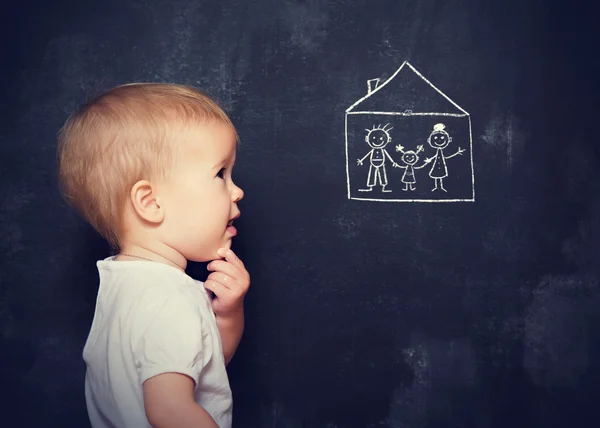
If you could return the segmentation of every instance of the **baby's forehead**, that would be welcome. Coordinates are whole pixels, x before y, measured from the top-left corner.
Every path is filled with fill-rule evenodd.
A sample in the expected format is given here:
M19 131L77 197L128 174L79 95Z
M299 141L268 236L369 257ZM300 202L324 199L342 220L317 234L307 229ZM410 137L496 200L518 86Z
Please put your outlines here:
M190 152L206 154L208 152L215 153L224 156L235 156L237 145L237 136L234 128L230 124L217 122L203 124L193 124L187 127L180 133L174 136L174 140L179 144L176 144L186 152Z

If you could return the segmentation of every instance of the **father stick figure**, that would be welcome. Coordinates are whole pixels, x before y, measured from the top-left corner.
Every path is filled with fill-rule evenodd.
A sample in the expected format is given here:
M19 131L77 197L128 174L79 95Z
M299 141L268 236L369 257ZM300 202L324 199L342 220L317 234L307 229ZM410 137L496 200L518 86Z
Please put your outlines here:
M366 158L369 157L370 165L367 180L367 188L358 190L362 192L372 191L377 182L382 186L382 192L391 192L391 190L385 188L388 183L385 166L385 159L387 157L391 161L393 166L398 166L385 149L386 145L392 141L389 132L392 128L387 128L390 124L384 126L373 127L372 129L366 129L367 133L365 137L365 142L370 146L372 150L368 152L365 156L357 161L358 165L361 166Z

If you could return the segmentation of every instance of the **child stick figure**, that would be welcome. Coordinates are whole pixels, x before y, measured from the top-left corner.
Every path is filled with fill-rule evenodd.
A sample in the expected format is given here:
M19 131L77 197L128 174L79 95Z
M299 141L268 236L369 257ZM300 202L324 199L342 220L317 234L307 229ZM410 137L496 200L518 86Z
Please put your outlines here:
M445 192L448 192L443 186L443 179L448 176L448 171L446 163L446 159L449 159L457 155L461 155L465 151L459 147L457 152L449 156L445 156L443 150L452 142L452 138L445 129L445 125L441 123L437 123L434 127L430 135L427 140L430 146L436 150L436 154L432 157L425 160L427 164L434 160L433 165L428 175L435 180L435 186L432 191L438 190L438 182L439 184L439 188Z
M414 165L419 161L418 153L424 150L423 145L419 145L416 152L411 150L412 151L404 151L404 147L400 145L396 146L396 151L402 152L402 156L401 160L405 163L405 166L401 166L397 164L393 166L405 169L405 171L402 178L402 182L405 183L405 187L401 190L406 191L412 191L416 190L416 180L414 170L416 169L420 169L426 166L427 162L423 163L421 166L415 167Z
M388 183L385 166L385 161L386 157L391 161L393 166L397 165L385 149L385 147L391 140L389 133L392 128L387 128L388 124L384 126L373 127L372 129L365 129L368 133L365 137L365 142L370 146L372 150L368 152L365 156L357 161L358 165L361 166L366 158L369 157L370 165L367 180L367 189L357 189L363 192L372 191L377 182L382 186L382 192L391 192L391 190L385 188Z

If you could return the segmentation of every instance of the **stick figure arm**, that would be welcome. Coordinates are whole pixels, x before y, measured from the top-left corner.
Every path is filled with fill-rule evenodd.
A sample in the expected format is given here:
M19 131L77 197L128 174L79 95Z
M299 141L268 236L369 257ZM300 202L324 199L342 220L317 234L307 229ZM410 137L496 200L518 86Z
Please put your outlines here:
M457 155L461 155L465 150L459 147L457 151L453 154L449 156L445 156L445 159L449 159L456 156Z
M430 162L426 162L424 163L420 166L415 166L412 168L417 169L421 169L428 165L429 165Z
M383 151L389 160L394 164L396 164L396 163L389 153L384 149Z
M362 158L358 160L362 163L367 157L369 157L373 151L373 149L367 153L363 158Z
M430 163L437 158L438 154L436 152L436 154L429 158L425 158L424 161L425 164L429 164Z

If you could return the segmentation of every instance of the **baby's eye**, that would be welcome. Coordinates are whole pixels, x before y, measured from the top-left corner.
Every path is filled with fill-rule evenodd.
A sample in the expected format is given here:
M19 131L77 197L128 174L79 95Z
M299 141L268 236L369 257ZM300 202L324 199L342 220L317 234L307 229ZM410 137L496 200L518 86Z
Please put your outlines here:
M217 176L217 177L222 178L224 178L225 173L226 169L227 168L222 168L218 171Z

